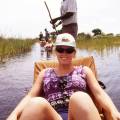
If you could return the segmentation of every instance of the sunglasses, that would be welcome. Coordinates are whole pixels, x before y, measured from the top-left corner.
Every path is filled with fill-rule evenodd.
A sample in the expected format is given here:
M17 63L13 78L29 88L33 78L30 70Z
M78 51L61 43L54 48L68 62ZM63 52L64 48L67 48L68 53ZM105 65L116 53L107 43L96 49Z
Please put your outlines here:
M63 48L61 47L56 47L56 51L60 53L64 53L64 52L68 54L70 54L74 52L75 51L74 47Z

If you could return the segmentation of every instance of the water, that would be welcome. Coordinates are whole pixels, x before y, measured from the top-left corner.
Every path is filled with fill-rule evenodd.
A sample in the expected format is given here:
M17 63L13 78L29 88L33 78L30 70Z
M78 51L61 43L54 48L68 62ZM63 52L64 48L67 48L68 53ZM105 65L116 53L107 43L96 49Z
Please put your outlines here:
M40 48L39 44L36 43L33 47L31 52L28 53L18 57L11 59L5 63L4 64L0 64L0 120L5 120L6 118L11 112L23 97L24 96L26 95L28 89L30 89L32 85L33 80L34 62L40 59L44 59L42 60L49 59L47 60L55 58L53 57L55 56L47 55L46 54L43 48ZM120 89L119 84L120 86L120 68L119 70L120 64L120 48L113 48L112 50L106 51L106 50L102 53L94 51L80 50L78 50L77 55L77 57L83 56L87 56L91 55L94 57L97 68L98 74L99 79L104 82L107 87L106 91L110 96L119 110L120 110L120 95L119 93Z

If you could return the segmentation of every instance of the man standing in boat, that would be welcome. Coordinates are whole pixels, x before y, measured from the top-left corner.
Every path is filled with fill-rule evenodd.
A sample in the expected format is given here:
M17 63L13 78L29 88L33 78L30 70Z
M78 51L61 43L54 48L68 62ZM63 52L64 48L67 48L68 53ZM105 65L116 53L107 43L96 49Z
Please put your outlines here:
M45 29L45 39L47 43L48 41L48 40L50 37L50 35L47 29L45 27L44 31Z
M43 38L43 33L41 31L39 35L39 40L41 41Z
M54 26L56 27L60 25L61 23L62 25L62 33L68 33L72 35L73 35L73 36L76 40L77 36L78 29L77 18L77 4L76 0L62 0L61 5L61 10L60 8L61 14L61 16L59 17L57 17L51 20L50 23L53 24L53 28Z

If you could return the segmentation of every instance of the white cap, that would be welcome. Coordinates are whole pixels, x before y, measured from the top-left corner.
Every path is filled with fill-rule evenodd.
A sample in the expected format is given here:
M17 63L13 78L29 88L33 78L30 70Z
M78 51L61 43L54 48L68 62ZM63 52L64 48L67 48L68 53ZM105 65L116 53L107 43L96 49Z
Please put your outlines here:
M61 33L63 34L59 34L57 37L54 45L57 46L63 45L64 46L70 46L76 48L76 43L74 38L71 34L65 33Z

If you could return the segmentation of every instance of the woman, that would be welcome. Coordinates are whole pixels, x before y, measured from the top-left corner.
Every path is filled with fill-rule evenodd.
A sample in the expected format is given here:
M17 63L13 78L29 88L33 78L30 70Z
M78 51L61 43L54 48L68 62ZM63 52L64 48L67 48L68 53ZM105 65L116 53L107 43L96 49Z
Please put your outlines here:
M59 63L57 67L55 68L48 68L41 71L38 78L35 82L32 88L28 94L20 103L11 114L8 118L7 120L17 120L18 116L20 120L101 120L100 116L96 107L91 98L87 93L87 88L86 86L88 85L93 94L97 101L106 112L108 113L109 117L107 120L120 120L120 114L110 98L103 90L98 83L95 77L92 72L88 67L84 66L80 66L76 67L72 65L72 60L75 56L76 52L76 46L74 37L69 34L66 33L58 35L55 44L55 52ZM40 95L43 90L44 92L44 98L38 96Z

